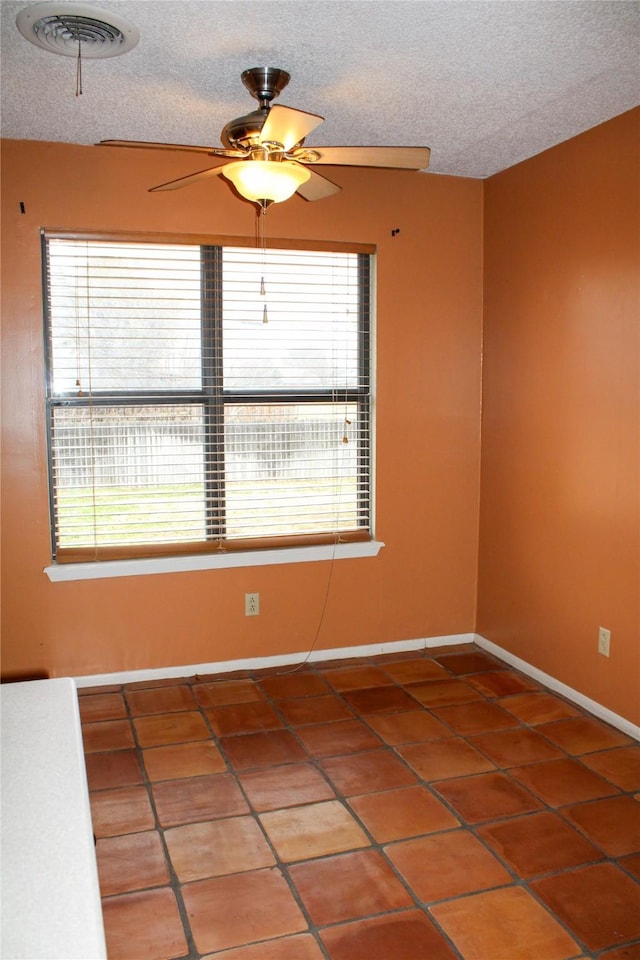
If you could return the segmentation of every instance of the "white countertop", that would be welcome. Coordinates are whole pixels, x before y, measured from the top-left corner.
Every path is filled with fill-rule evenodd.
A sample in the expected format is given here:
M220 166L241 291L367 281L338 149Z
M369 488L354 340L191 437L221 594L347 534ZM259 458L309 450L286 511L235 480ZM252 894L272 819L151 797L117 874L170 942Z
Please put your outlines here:
M0 957L4 960L105 960L106 951L76 688L70 678L4 684L0 687L1 725L1 911Z

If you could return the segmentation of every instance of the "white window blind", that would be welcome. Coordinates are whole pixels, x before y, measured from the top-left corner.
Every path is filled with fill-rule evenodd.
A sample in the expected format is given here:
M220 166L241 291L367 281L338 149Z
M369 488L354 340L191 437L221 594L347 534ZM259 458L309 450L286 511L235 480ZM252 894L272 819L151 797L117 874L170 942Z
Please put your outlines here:
M237 549L342 539L367 539L371 536L370 319L370 253L359 250L301 249L68 237L43 234L45 296L48 432L53 556L59 561Z

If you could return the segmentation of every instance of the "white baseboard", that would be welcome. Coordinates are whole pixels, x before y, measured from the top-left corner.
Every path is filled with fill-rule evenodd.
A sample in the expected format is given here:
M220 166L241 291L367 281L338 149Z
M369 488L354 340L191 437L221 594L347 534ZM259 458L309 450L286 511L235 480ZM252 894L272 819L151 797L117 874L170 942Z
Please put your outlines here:
M640 727L629 721L478 634L467 633L461 634L397 641L386 643L328 649L320 649L281 655L155 668L75 677L74 682L78 688L132 683L200 675L224 674L242 670L258 670L357 657L373 657L391 653L425 649L436 647L475 643L479 647L577 705L635 739L640 740Z
M631 737L640 740L640 726L636 725L574 689L490 641L475 633L474 642L488 653L503 661L567 699Z
M130 683L198 675L222 674L240 670L259 670L299 664L307 662L318 662L356 657L373 657L391 653L462 644L470 644L475 642L475 633L462 634L398 641L386 643L328 649L321 649L274 656L205 663L193 665L182 665L105 674L99 674L74 677L77 688Z

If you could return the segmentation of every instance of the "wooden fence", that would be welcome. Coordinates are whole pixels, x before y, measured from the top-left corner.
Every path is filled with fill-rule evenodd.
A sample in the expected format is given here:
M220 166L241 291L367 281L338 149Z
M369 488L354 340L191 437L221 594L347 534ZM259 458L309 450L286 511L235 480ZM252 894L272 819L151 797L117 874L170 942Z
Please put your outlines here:
M207 442L203 426L195 418L175 423L138 419L116 422L87 417L63 417L56 423L53 433L52 457L58 485L65 488L82 487L96 483L101 486L129 486L202 482L207 456L213 468L216 457L215 437ZM353 476L357 471L356 442L343 443L345 422L334 420L305 420L267 422L230 421L225 427L224 444L225 475L228 480L297 479L306 477Z

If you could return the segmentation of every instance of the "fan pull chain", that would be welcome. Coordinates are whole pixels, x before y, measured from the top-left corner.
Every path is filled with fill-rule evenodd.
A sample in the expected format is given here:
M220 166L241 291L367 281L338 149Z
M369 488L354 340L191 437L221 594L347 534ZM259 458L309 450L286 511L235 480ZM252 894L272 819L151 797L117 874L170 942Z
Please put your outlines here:
M80 313L80 308L78 303L79 293L79 277L76 278L75 303L75 349L76 371L76 378L75 385L77 388L77 395L79 398L83 396L82 382L81 378L82 374L81 355L81 336Z
M264 274L261 278L260 287L260 294L262 297L266 297L266 291L265 287ZM268 314L266 301L263 306L263 316L262 320L263 324L268 323Z
M258 220L259 242L261 246L262 254L262 273L260 283L260 295L266 298L265 272L266 274L266 232L265 228L267 208L267 205L261 205L258 210ZM269 323L267 304L265 299L262 320L263 324Z
M79 38L78 43L78 55L77 60L76 83L76 97L82 95L82 63L81 54L82 42Z

